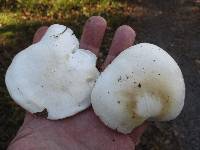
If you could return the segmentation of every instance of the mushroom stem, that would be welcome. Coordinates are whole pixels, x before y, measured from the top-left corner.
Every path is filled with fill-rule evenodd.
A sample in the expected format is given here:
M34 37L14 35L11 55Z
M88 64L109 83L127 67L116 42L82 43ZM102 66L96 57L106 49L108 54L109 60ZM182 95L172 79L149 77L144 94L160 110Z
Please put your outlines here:
M151 93L146 93L143 95L138 96L137 100L137 104L136 113L143 118L150 118L148 119L153 118L159 116L161 112L163 107L162 102L162 101L158 96L154 95Z

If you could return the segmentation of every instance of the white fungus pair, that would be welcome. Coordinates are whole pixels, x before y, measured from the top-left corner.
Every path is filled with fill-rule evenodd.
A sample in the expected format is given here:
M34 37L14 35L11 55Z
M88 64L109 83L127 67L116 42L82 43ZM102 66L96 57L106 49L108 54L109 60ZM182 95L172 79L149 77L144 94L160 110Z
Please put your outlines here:
M176 118L181 111L184 105L185 87L183 77L180 69L177 64L170 55L160 48L152 44L144 43L138 44L127 49L120 53L118 57L100 74L96 67L96 56L88 50L79 49L79 43L72 30L62 25L51 25L41 40L41 41L30 46L16 55L7 71L5 80L9 92L11 96L18 104L29 112L38 114L42 113L46 113L46 117L53 120L60 119L71 116L89 107L91 103L95 113L107 126L120 132L125 134L129 133L136 127L142 124L145 120L166 121Z

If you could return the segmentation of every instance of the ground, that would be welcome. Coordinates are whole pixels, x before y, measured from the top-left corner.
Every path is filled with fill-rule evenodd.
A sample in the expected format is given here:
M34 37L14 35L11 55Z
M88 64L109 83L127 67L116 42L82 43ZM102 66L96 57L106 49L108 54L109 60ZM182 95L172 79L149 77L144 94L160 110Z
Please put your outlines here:
M33 35L37 28L42 25L49 25L53 23L62 23L72 28L79 38L85 21L92 15L100 15L108 21L108 26L106 36L103 42L100 62L104 59L107 53L108 46L111 42L112 37L117 27L124 24L130 25L137 33L136 43L147 42L155 44L166 50L177 62L182 70L186 85L186 96L184 109L181 114L176 120L165 123L151 123L149 127L143 136L137 150L200 150L200 103L199 99L200 95L200 5L199 1L175 0L162 1L156 0L139 0L119 1L103 0L99 2L95 1L90 2L87 0L77 0L63 4L63 0L58 4L54 4L50 1L43 0L33 3L33 0L28 0L27 3L21 3L25 0L18 1L14 0L3 1L0 1L0 63L0 149L5 149L10 141L15 135L20 126L23 121L24 114L24 110L15 104L11 99L5 87L4 78L6 70L15 54L26 47L31 44Z

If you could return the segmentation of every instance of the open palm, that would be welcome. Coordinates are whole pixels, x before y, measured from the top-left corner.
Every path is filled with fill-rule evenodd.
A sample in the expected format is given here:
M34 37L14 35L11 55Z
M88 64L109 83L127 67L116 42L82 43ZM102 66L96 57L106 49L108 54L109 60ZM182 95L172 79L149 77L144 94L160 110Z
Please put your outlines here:
M37 117L27 113L24 122L22 126L19 130L17 135L10 144L8 148L10 150L18 150L24 149L29 150L38 149L46 150L44 149L53 150L131 150L135 149L135 145L139 142L139 139L145 128L145 124L134 130L131 134L127 135L121 134L106 127L99 119L94 113L91 107L90 108L72 117L61 120L53 121L42 118ZM101 17L97 16L93 16L86 22L80 42L80 48L87 49L93 52L98 56L99 50L106 28L107 24L105 20ZM105 62L102 66L102 69L106 67L120 52L129 47L133 44L135 37L135 33L133 29L129 26L123 25L117 29L114 37L107 57ZM38 42L42 37L46 31L48 27L40 27L37 31L34 36L33 43Z

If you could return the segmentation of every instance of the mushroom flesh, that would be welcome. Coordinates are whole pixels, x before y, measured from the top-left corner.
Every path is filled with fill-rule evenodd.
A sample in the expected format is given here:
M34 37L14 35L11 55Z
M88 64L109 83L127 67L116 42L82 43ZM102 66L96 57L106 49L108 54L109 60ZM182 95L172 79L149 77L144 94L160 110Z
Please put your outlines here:
M72 30L62 25L55 24L49 27L42 39L37 43L33 44L16 55L8 69L6 75L5 80L7 88L12 98L23 108L32 113L40 114L44 113L48 119L54 119L52 120L61 119L73 115L89 107L90 103L90 98L91 92L99 73L96 67L96 56L91 52L87 50L79 49L79 43Z
M91 98L91 102L96 115L109 127L125 134L129 133L136 127L142 124L145 120L162 121L167 121L176 118L180 113L184 105L185 91L185 86L183 76L179 67L172 57L167 52L155 45L147 43L142 43L131 47L121 52L105 70L100 75L92 91Z

